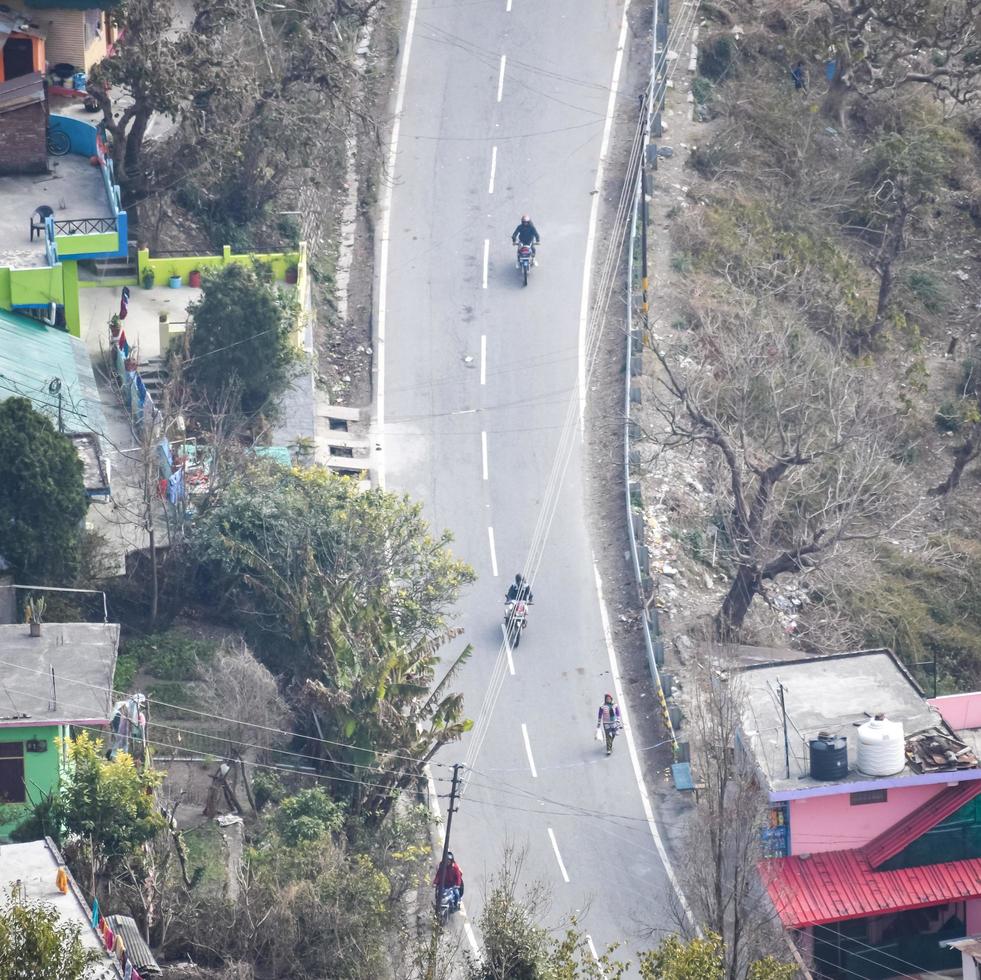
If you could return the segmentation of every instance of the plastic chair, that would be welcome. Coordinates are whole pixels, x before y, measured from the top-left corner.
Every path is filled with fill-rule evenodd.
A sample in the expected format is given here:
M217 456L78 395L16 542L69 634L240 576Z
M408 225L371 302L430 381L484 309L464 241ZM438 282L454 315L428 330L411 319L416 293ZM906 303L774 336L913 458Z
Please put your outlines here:
M33 241L38 233L46 233L46 218L53 216L54 212L52 208L46 205L41 205L35 209L31 217L30 226L30 240Z

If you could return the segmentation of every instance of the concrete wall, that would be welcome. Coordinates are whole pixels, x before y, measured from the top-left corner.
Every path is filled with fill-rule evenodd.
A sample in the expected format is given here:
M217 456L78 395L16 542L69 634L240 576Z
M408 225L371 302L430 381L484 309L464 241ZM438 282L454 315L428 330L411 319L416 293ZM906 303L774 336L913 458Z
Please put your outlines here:
M8 0L8 5L24 13L26 18L37 25L45 34L46 57L49 64L70 63L78 70L87 71L107 54L106 33L106 15L96 8L85 10L59 8L29 9L23 4Z
M0 159L0 174L38 173L47 174L46 123L45 105L39 102L0 114L0 145L4 146ZM25 232L28 217L25 213Z
M937 708L948 725L955 730L981 728L981 691L929 699L928 703Z
M56 740L65 737L67 733L62 726L37 726L0 728L0 743L23 742L30 740L45 740L48 744L44 753L25 753L24 759L25 773L25 782L28 804L0 806L0 836L5 837L24 819L32 801L36 803L49 792L57 790L61 768L61 752Z
M138 274L141 283L146 269L153 269L157 287L166 287L169 276L179 275L183 285L188 285L189 272L218 268L231 264L251 265L258 262L270 265L275 279L284 280L287 267L300 266L301 256L305 259L305 248L301 243L301 248L296 252L233 255L230 246L224 246L222 256L183 256L151 258L148 249L141 249L138 254Z
M981 935L981 899L975 899L965 903L966 905L966 935Z
M790 803L790 816L791 854L813 853L861 847L895 824L925 802L945 789L945 784L889 789L887 801L883 803L851 805L849 793L797 800Z

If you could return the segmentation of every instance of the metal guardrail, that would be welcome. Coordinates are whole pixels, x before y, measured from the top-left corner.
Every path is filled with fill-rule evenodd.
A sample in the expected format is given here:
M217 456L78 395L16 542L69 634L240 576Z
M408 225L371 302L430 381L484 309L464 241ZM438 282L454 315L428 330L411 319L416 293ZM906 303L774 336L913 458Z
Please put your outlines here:
M644 342L643 323L638 324L635 314L635 266L634 255L637 242L637 227L641 206L641 196L644 192L644 166L653 123L662 106L666 88L662 79L658 77L658 45L664 45L666 38L668 0L655 0L653 16L651 75L643 147L637 174L628 250L626 296L629 325L625 355L624 446L623 462L625 503L630 550L638 598L641 604L643 632L648 664L661 708L663 721L671 741L673 753L677 759L679 745L670 714L658 664L659 654L663 661L663 644L659 637L659 625L656 609L649 609L645 591L635 521L640 516L639 524L643 529L643 517L637 514L633 500L634 485L631 476L631 408L633 397L633 362L636 347L641 350ZM665 67L662 61L659 73L664 75Z
M117 229L117 219L113 217L100 217L96 218L65 219L52 222L56 234L69 235L99 233L115 233Z

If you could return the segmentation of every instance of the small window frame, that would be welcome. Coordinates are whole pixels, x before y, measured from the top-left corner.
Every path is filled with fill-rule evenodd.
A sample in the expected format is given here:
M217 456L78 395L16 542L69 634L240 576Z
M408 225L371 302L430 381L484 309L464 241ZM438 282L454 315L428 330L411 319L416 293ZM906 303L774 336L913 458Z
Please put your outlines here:
M879 804L888 802L888 789L876 789L872 790L854 792L849 794L850 805L855 806Z

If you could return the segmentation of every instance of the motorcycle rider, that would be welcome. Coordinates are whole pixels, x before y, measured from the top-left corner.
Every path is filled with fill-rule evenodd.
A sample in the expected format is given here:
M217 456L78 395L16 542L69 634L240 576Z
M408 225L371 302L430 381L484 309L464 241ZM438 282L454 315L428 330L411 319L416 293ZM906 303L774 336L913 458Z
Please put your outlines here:
M597 731L602 727L605 736L606 750L607 757L611 754L615 736L622 726L619 707L615 702L612 694L606 692L603 703L599 708L598 712Z
M464 883L461 869L455 861L453 853L448 851L445 860L437 868L432 885L438 889L437 895L441 896L443 889L451 889L451 904L450 909L453 913L458 910L464 893Z
M537 265L535 245L540 244L540 236L537 229L528 214L523 214L519 223L512 234L512 244L516 245L520 242L523 245L531 246L532 252L532 264Z
M524 601L529 603L533 603L533 594L530 587L527 582L520 573L515 575L514 583L510 585L505 597L506 603L520 601Z

